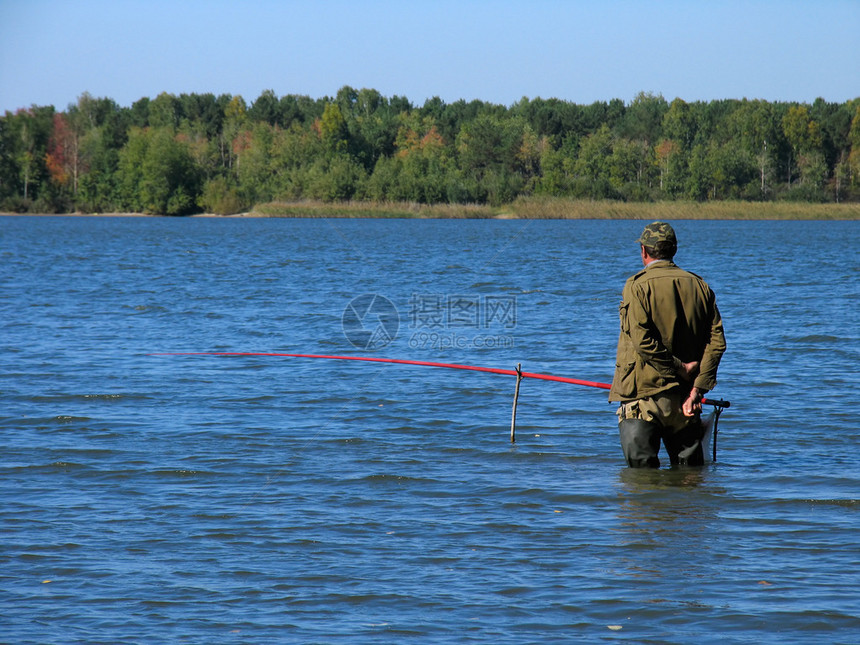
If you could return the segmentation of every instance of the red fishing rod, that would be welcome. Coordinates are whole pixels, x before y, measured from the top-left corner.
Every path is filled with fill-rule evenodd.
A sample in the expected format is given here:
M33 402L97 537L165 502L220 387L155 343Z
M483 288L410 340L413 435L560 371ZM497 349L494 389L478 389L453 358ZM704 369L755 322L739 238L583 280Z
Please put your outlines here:
M150 355L247 356L290 357L319 359L359 361L424 366L473 371L515 376L519 378L529 378L566 383L608 390L611 384L539 373L524 372L517 370L425 361L359 356L322 355L316 354L250 352L175 352L173 353L158 353ZM730 408L730 402L714 399L703 399L702 403L713 405L720 408Z

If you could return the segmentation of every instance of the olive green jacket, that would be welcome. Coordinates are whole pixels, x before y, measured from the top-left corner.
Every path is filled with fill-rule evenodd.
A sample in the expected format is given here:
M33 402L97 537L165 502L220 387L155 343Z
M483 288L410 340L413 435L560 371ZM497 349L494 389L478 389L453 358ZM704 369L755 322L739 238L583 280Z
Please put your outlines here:
M623 402L649 397L679 386L689 388L694 385L704 391L713 389L720 360L726 348L723 326L714 294L704 280L669 261L656 261L628 279L624 287L619 311L620 327L615 373L608 400ZM685 382L680 375L682 362L700 361L699 371L693 383Z

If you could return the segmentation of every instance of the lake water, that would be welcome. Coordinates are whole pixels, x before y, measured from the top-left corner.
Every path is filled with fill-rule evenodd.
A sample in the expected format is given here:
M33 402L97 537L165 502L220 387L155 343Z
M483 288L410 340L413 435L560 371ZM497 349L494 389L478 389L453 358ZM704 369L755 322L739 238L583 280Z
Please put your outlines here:
M51 217L0 217L0 394L0 641L14 643L211 643L714 642L860 642L860 478L858 428L860 333L860 222L676 222L680 265L705 277L717 293L729 344L713 395L733 403L720 420L718 461L701 469L626 469L617 440L616 418L603 390L527 379L520 384L516 445L508 441L515 377L436 368L286 357L153 356L163 352L282 352L386 357L498 367L602 381L612 379L620 291L626 277L639 269L637 221L488 221Z

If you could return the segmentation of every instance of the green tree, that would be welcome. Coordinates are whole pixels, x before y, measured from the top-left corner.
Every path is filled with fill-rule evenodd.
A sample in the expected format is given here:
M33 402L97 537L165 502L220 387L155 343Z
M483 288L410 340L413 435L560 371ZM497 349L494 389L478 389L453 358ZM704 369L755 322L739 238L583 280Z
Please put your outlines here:
M399 114L379 92L364 88L357 92L352 108L352 117L347 122L350 143L349 152L368 169L372 168L381 156L389 156L394 153L396 135L399 125L398 118Z
M269 199L342 198L401 199L420 202L457 201L503 203L528 194L643 200L654 198L860 200L860 98L840 104L817 99L811 105L746 99L688 103L677 98L669 104L659 95L640 92L628 106L620 98L581 105L556 99L524 98L509 107L476 100L446 103L436 96L417 108L404 96L385 97L373 89L343 86L334 98L288 95L280 98L266 89L248 109L241 96L165 93L136 101L129 109L85 93L64 112L36 107L0 116L0 205L7 210L103 210L124 208L137 211L184 213L198 205L224 213Z
M795 161L801 154L811 152L819 149L821 145L820 129L817 123L811 119L808 108L804 105L796 105L790 107L782 120L783 131L791 147ZM788 187L792 185L792 173L793 165L791 157L788 162Z
M713 170L711 166L706 146L702 144L696 144L691 151L689 166L689 178L687 186L687 196L698 201L703 201L708 198L712 183Z
M135 126L130 129L127 142L119 153L116 177L117 187L117 197L121 208L134 212L143 212L144 208L140 193L140 189L142 178L142 169L146 156L150 141L148 130Z
M140 186L142 204L145 212L173 215L182 215L190 213L195 210L200 188L200 178L187 145L177 140L169 128L153 129L150 144L141 170L142 178Z
M272 162L272 152L275 136L275 129L265 121L256 123L250 132L250 138L241 158L241 162L237 169L239 194L243 205L249 206L255 203L271 201L274 197L274 188Z
M223 215L235 214L243 210L244 204L238 193L237 189L225 176L219 176L208 180L204 185L198 203L205 212Z
M649 192L647 188L647 171L649 164L649 147L643 142L617 138L612 144L612 152L609 158L608 169L610 183L616 191L627 199L633 199L638 200L647 199Z
M265 90L261 94L252 104L248 111L248 116L252 121L259 122L264 122L272 126L279 125L283 125L280 108L280 102L273 90Z
M825 158L822 152L816 151L810 151L799 156L798 161L798 165L801 175L801 183L809 188L811 192L810 198L814 199L817 201L823 201L823 189L828 177L828 169Z
M400 114L401 125L396 138L396 155L390 159L380 157L368 182L368 192L375 199L390 199L428 203L442 202L448 200L448 183L454 166L451 151L438 131L432 117L420 118L417 112L410 115Z
M366 173L363 167L346 155L335 155L325 158L318 159L308 170L306 193L308 197L325 201L342 201L352 199L359 187L366 179Z
M272 173L271 177L273 198L283 200L298 199L305 196L309 167L318 159L327 154L323 143L317 132L294 121L288 129L275 131L270 152Z
M850 146L850 150L847 162L848 164L848 184L853 188L860 188L860 101L857 101L857 106L849 129L848 142Z
M180 123L180 129L197 137L204 137L211 141L216 141L224 125L226 107L233 98L228 95L221 95L217 97L211 93L202 94L181 94L178 98L182 119Z
M511 201L525 184L519 153L522 147L526 124L521 119L515 118L503 119L493 113L481 113L473 120L463 125L457 139L457 148L460 168L465 176L473 179L481 189L478 200L497 204Z
M549 137L537 135L528 123L524 123L521 139L521 143L515 157L516 164L515 169L525 182L524 190L528 193L533 193L541 173L541 161L545 150L551 146Z
M558 196L570 194L575 181L576 147L568 143L568 145L561 145L557 149L551 145L542 150L540 163L541 174L535 183L534 193L543 195Z
M621 121L618 125L618 131L621 136L633 140L642 140L651 145L663 136L662 127L664 115L669 109L666 101L662 95L653 95L652 93L640 92L627 108Z
M744 191L756 178L756 165L752 156L738 141L731 141L719 146L713 145L709 151L709 159L707 164L711 171L710 178L714 198L727 199L736 199L744 197Z
M181 104L174 95L164 92L149 103L149 125L158 128L165 128L176 129L179 125L181 118Z
M843 154L847 156L849 148L848 137L855 106L850 102L842 103L829 103L821 98L817 98L810 108L810 118L819 125L821 140L821 150L824 155L827 166L831 169L843 158Z
M578 176L594 184L604 181L608 181L611 173L609 163L612 155L613 141L609 126L604 123L596 132L585 137L580 148L575 167L575 171Z
M318 100L314 100L307 96L303 95L287 95L280 98L280 112L282 116L282 124L285 128L297 122L302 124L307 123L312 123L322 115L326 101Z
M784 147L784 139L778 115L774 109L773 104L760 100L740 102L734 111L725 116L721 130L713 139L720 145L733 141L740 144L743 148L755 161L758 172L759 184L759 198L766 198L770 193L770 185L775 174L780 152Z
M76 208L84 212L107 212L121 208L117 193L117 182L120 177L119 168L119 151L107 125L88 130L81 139L79 147L84 169L80 177L79 188L76 198Z
M200 191L200 177L187 145L177 140L169 127L145 129L134 128L130 134L129 140L119 155L120 194L125 207L135 211L155 214L182 215L194 212Z
M698 132L698 124L694 114L689 104L677 97L672 101L663 117L662 126L663 133L666 138L676 142L680 147L682 151L689 152L692 148Z
M345 119L341 107L336 103L328 103L325 108L317 126L320 136L326 147L329 151L337 153L342 153L347 151L349 134Z
M480 174L489 169L507 169L512 170L516 162L516 155L522 141L523 131L522 123L511 120L503 120L492 114L482 114L463 125L457 139L457 146L461 168Z
M245 101L241 96L237 95L230 98L224 109L224 122L219 142L222 162L222 166L233 172L239 156L244 148L246 142L247 108Z
M54 107L40 107L34 106L25 110L19 110L13 115L7 112L5 118L6 123L3 129L2 148L3 165L8 173L3 182L8 186L5 191L16 203L15 210L42 209L49 205L37 201L43 188L48 184L50 175L46 163L46 156L54 124Z
M149 126L149 107L151 102L148 97L143 97L132 104L130 111L130 125L133 127L143 128Z

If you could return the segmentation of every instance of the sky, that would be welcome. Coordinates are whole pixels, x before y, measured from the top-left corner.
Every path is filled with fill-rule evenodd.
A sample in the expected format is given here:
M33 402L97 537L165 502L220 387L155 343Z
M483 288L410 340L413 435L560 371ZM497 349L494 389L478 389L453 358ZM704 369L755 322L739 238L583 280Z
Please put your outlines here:
M163 92L241 95L250 105L264 90L317 97L334 96L342 86L377 89L385 97L403 96L417 106L437 96L447 103L476 99L509 106L523 98L556 98L580 104L620 99L629 104L641 91L691 101L737 98L811 102L818 98L840 103L860 96L860 0L633 1L611 0L404 0L300 1L288 0L0 0L0 114L35 105L65 109L83 94L114 99L122 107Z

